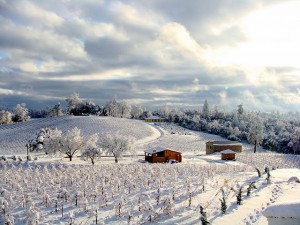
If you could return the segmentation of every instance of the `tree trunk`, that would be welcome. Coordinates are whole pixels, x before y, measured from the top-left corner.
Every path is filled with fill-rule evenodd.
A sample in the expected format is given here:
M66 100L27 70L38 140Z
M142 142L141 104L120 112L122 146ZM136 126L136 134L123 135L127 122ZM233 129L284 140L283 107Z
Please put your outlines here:
M254 153L256 153L257 147L257 140L255 140L254 149Z
M118 163L118 160L115 156L115 163Z
M95 163L93 158L91 158L92 165L94 165L94 163Z
M71 155L69 155L70 162L71 161L72 161L73 156Z

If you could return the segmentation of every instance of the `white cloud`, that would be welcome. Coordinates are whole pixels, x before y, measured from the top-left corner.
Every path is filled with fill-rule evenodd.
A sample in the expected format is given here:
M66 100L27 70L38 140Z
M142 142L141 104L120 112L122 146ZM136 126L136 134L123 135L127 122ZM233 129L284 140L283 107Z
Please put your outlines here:
M0 5L0 48L9 56L0 58L0 95L21 96L23 92L30 96L42 96L48 93L59 92L61 96L67 96L69 91L85 92L91 97L100 98L95 92L97 84L105 89L105 97L116 95L133 99L142 104L163 105L164 101L176 105L197 105L203 99L207 98L211 105L247 102L248 106L262 109L271 105L278 100L276 107L285 107L285 103L291 105L300 105L295 87L299 86L299 65L300 51L298 43L300 36L298 14L300 4L295 1L281 2L275 6L273 1L220 1L154 1L138 0L121 1L111 0L63 1L59 4L55 1L37 1L33 0L5 1L1 0ZM28 92L18 89L19 85L27 85L35 83ZM87 89L88 84L93 88L93 92Z

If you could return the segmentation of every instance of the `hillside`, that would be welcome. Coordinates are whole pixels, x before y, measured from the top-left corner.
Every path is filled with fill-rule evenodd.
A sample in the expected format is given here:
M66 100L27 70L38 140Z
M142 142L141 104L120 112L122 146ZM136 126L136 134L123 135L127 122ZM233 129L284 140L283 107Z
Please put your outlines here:
M44 118L31 120L26 122L16 123L9 125L4 125L0 126L0 154L12 155L15 154L25 154L26 150L25 146L28 140L34 138L37 131L41 128L49 127L50 128L57 128L65 132L75 127L79 128L84 136L90 135L98 132L100 136L109 132L114 133L118 132L123 135L128 136L132 136L136 141L136 149L138 154L142 154L144 150L158 146L169 148L183 152L185 154L203 154L205 150L205 142L212 140L226 140L219 136L202 132L196 132L188 130L173 124L162 124L158 126L152 124L148 124L143 121L111 117L81 116L61 116L63 117ZM251 144L243 143L243 151L252 151L253 148Z
M200 204L204 209L211 224L247 224L264 225L268 223L262 212L268 206L274 203L280 203L299 195L300 187L296 180L300 175L300 157L293 155L261 152L253 154L251 145L243 143L244 153L238 155L236 161L226 161L220 160L220 154L205 155L205 142L211 140L223 140L222 137L201 132L195 132L167 123L157 125L147 124L142 121L104 117L78 117L64 116L64 117L41 119L0 127L0 142L2 154L24 154L24 147L28 138L33 137L36 131L42 127L58 128L64 132L76 126L81 129L84 136L98 132L101 135L107 132L119 132L125 135L131 135L137 139L136 148L139 154L145 149L157 146L167 147L182 151L184 156L183 163L173 164L157 164L139 163L137 158L124 158L117 164L113 163L113 159L102 158L92 167L90 162L78 159L73 162L66 161L61 158L40 157L37 161L27 162L9 160L0 162L0 175L4 178L0 182L2 189L0 199L9 213L6 219L13 218L16 225L24 224L28 221L35 220L45 224L65 224L72 221L76 224L95 224L97 219L99 224L128 224L129 219L131 224L184 224L189 225L200 224ZM225 215L220 211L220 200L223 195L223 189L228 207ZM236 195L242 187L242 205L238 205L236 201ZM267 184L265 167L271 168L271 182ZM256 189L248 196L247 191L251 182L255 182ZM258 177L255 167L262 171L262 176ZM4 143L9 147L3 148ZM0 219L0 224L4 217Z
M75 127L79 128L84 136L96 133L102 135L109 132L114 133L118 132L122 135L131 136L136 139L137 143L150 141L159 137L160 136L160 132L142 121L125 119L120 118L87 116L61 116L63 117L44 118L31 120L26 122L16 123L9 125L4 125L0 126L0 154L24 154L26 150L25 146L28 140L34 138L37 131L41 128L49 127L50 128L57 128L65 132Z

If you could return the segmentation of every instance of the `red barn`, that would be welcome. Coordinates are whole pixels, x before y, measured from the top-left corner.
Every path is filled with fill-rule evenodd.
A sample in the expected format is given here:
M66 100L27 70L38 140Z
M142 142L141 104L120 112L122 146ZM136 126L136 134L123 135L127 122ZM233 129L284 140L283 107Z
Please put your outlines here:
M165 163L170 161L171 160L175 160L178 162L182 162L182 159L181 152L175 151L173 150L160 147L155 147L157 148L150 149L145 151L145 161L152 163Z

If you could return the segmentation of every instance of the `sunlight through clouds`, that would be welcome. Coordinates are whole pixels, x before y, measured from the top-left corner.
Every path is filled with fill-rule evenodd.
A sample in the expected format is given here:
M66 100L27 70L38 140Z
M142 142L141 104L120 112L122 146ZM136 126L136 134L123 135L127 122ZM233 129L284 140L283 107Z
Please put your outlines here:
M13 90L7 95L0 91L0 98L7 106L11 102L21 101L19 93L29 93L25 96L29 107L40 107L35 101L40 95L44 105L57 103L42 97L46 95L55 99L60 97L62 102L72 92L78 92L83 96L89 96L98 104L103 104L114 96L121 96L124 100L143 99L142 106L155 108L165 105L184 106L198 108L206 98L212 105L237 105L244 101L246 95L249 100L245 106L255 109L261 108L286 110L300 107L299 101L293 101L297 95L296 89L300 84L299 78L300 38L300 1L269 0L243 1L192 1L170 0L162 1L132 0L127 1L107 0L38 1L34 0L8 1L0 1L0 90ZM276 93L283 93L281 99Z

